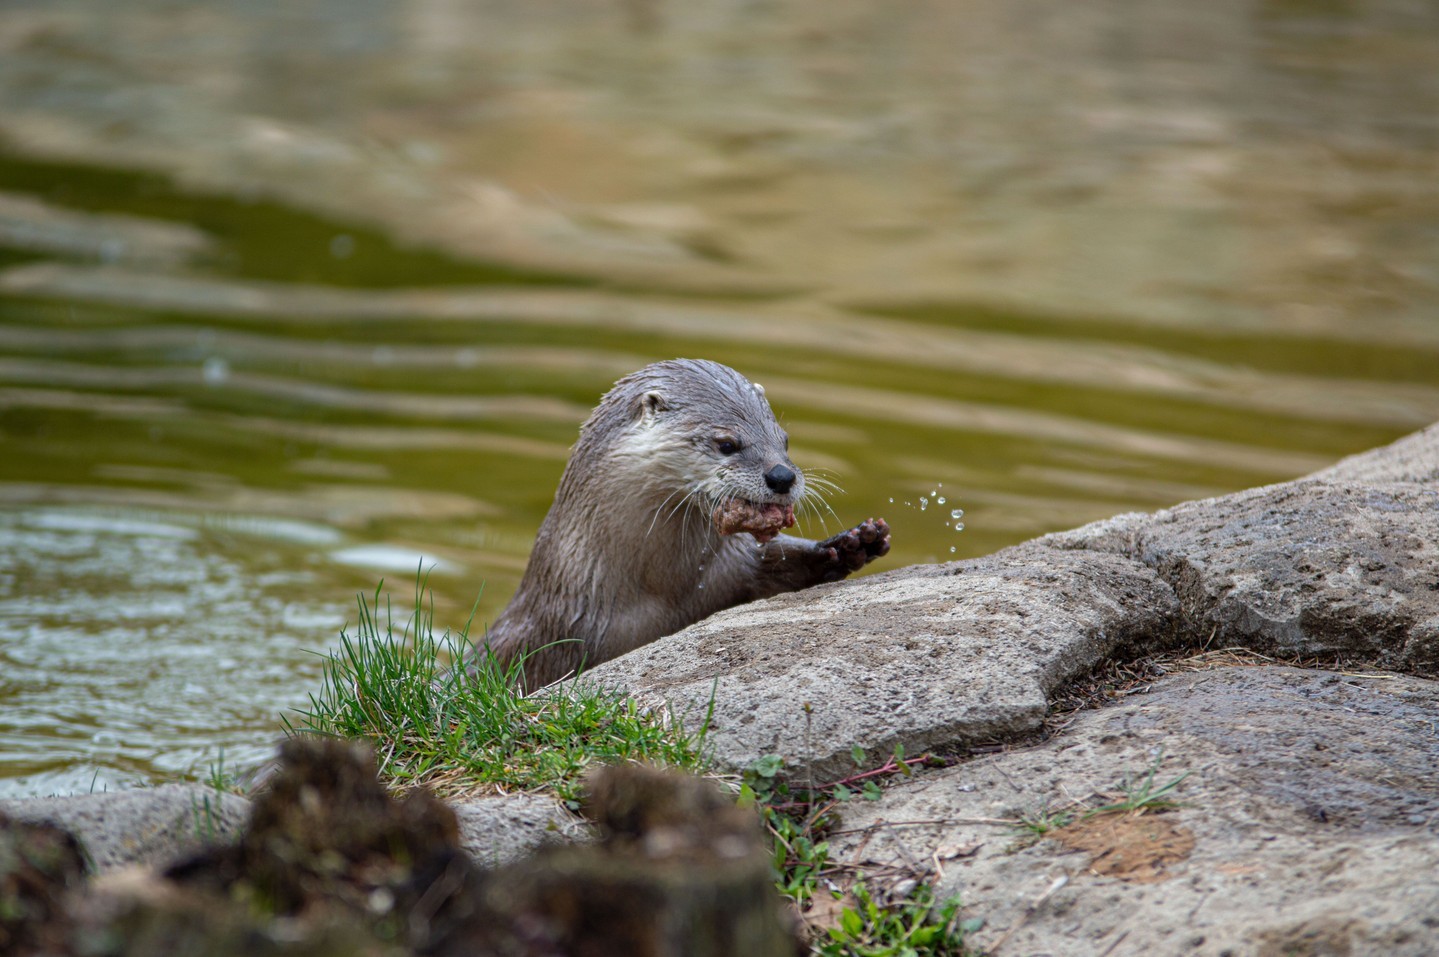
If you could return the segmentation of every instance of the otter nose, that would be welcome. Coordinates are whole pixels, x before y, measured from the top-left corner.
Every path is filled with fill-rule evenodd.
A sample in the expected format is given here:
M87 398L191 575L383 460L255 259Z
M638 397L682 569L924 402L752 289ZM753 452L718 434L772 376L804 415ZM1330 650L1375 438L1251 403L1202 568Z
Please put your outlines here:
M796 473L790 468L783 464L777 464L764 474L766 485L774 492L778 494L787 493L796 480Z

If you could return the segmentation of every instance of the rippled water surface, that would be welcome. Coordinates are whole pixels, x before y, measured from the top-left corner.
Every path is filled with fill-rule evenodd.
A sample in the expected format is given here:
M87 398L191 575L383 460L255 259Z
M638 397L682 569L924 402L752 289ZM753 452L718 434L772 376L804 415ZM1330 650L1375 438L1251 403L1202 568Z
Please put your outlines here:
M881 513L896 530L890 565L979 555L1052 529L1295 476L1439 419L1439 39L1432 4L1025 2L893 5L870 3L559 4L135 2L17 0L0 10L0 794L65 792L161 780L258 760L280 732L280 710L303 705L357 592L385 583L402 605L423 555L441 622L491 618L512 592L580 421L614 379L652 360L686 354L725 361L763 384L792 434L798 464L828 470L845 490L830 503L845 523Z

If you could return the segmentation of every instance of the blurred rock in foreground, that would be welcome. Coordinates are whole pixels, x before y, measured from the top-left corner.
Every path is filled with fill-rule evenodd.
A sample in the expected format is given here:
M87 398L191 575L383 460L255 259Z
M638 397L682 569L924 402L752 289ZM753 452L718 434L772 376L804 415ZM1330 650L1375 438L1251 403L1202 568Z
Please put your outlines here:
M603 768L594 775L587 812L601 829L599 844L549 849L502 869L484 871L462 847L455 812L424 790L396 799L379 783L372 755L359 745L320 739L293 739L281 746L281 768L270 789L254 800L248 823L237 841L211 845L158 871L136 868L111 873L86 885L81 845L60 827L0 819L0 943L7 954L149 955L179 953L289 955L309 954L642 955L793 954L796 940L773 885L755 816L735 806L708 782L637 767Z

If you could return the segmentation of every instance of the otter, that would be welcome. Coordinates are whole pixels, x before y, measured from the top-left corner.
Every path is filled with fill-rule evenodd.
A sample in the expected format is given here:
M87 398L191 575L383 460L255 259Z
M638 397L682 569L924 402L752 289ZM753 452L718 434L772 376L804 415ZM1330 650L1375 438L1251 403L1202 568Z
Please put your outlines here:
M795 523L795 507L814 494L788 454L788 437L777 421L761 387L725 365L705 360L678 359L654 363L617 381L583 425L515 595L488 630L478 655L489 654L504 667L518 666L525 689L534 690L677 631L717 611L754 600L842 579L890 550L890 531L883 519L871 519L821 542L780 534Z

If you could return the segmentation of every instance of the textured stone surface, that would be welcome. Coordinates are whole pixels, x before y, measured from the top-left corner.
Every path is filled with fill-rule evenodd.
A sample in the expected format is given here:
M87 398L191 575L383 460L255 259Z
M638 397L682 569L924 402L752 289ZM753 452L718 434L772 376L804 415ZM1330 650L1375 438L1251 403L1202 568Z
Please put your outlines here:
M1366 485L1313 478L1182 505L1150 516L1124 516L1039 540L1055 547L1111 551L1151 566L1174 590L1181 602L1183 630L1190 639L1290 656L1348 656L1420 674L1439 675L1439 487L1415 483Z
M218 793L212 788L191 784L172 784L159 787L63 797L0 801L0 810L20 821L53 823L77 836L100 873L132 864L161 865L210 841L232 838L244 824L249 812L249 802L241 796Z
M1171 676L1125 704L1080 714L1065 733L1039 746L985 757L952 768L921 773L877 802L851 802L831 843L833 860L862 863L872 871L942 865L942 892L962 894L967 915L986 919L976 944L990 948L1017 924L999 954L1132 955L1368 954L1432 956L1439 931L1439 684L1385 673L1361 677L1281 667L1215 669ZM1126 775L1139 776L1161 756L1156 785L1187 775L1176 790L1181 809L1150 818L1192 838L1193 848L1148 880L1137 868L1124 877L1094 875L1105 864L1050 839L1024 847L1019 830L994 821L1080 802L1094 807L1114 800ZM1061 877L1068 880L1022 921L1026 907Z
M459 823L461 845L480 865L491 866L512 862L543 846L585 841L590 838L587 827L550 796L518 794L504 796L474 798L451 804Z
M1402 438L1389 445L1350 456L1331 467L1315 473L1312 477L1323 481L1371 484L1405 483L1426 484L1432 488L1439 484L1439 423Z
M1169 589L1147 568L1119 556L1022 546L982 559L939 566L921 566L783 596L728 611L592 670L589 679L674 705L693 725L703 718L713 694L714 708L709 740L721 764L741 768L764 754L779 753L795 766L810 765L820 778L850 769L852 746L885 753L900 743L909 751L1014 737L1035 730L1047 711L1049 692L1121 648L1169 642L1177 606Z

